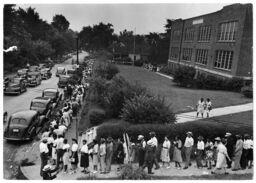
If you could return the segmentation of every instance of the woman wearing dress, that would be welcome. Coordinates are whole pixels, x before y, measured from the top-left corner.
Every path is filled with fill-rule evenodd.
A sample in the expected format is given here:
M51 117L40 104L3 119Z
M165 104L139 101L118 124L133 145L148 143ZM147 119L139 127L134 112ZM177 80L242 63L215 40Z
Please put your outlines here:
M210 99L208 97L206 100L205 106L206 104L206 112L208 118L210 113L210 112L212 109L212 103Z
M93 166L94 172L95 174L98 170L99 155L98 150L99 152L99 146L97 142L98 141L94 139L93 142L94 146L93 147L93 153L92 151L93 157Z
M89 157L88 150L87 141L85 140L83 140L83 147L82 145L80 152L81 150L81 155L80 166L84 168L81 172L86 173L88 173L89 161Z
M205 146L206 156L205 161L206 159L206 167L209 167L206 169L211 169L212 167L212 162L214 159L214 152L213 150L214 146L212 142L211 143L210 139L207 139Z
M57 142L57 136L54 132L53 135L53 139L54 139L52 147L52 153L51 157L52 155L53 164L55 165L57 161L57 154L56 150Z
M174 144L173 159L174 163L175 161L175 167L179 169L181 169L181 167L180 163L182 163L182 158L181 154L182 142L179 137L180 136L176 136L175 139Z
M67 139L64 139L63 144L63 154L64 152L63 157L63 161L64 169L64 173L67 173L68 166L69 160L69 151L70 145L66 142L68 142Z
M105 139L103 138L102 137L101 142L99 149L100 163L100 173L102 174L106 173L106 148Z
M78 144L76 139L72 139L71 155L70 158L72 170L71 174L76 173L78 161Z
M203 119L203 117L205 107L205 103L203 98L201 98L198 102L196 108L197 106L197 114L196 116L197 118L200 112L201 115Z
M170 167L170 155L169 151L170 151L171 144L167 136L165 136L165 138L162 149L161 154L161 159L164 167L165 162L167 165L167 167L165 168L169 169Z
M242 154L243 148L243 141L240 135L236 135L237 140L236 142L234 154L233 163L232 171L236 171L241 169L240 162Z
M220 137L218 137L214 139L217 141L217 162L215 167L211 173L214 174L215 174L217 169L224 169L225 174L228 174L228 172L226 172L227 162L226 157L230 162L231 160L229 156L228 157L227 149L224 144L226 143L226 140L224 139L221 140Z

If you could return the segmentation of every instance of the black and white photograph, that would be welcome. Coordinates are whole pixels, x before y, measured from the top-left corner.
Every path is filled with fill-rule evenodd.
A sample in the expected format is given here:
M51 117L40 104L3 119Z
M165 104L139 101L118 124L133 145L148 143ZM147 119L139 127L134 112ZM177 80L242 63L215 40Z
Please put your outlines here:
M251 1L187 2L171 1L147 3L138 1L90 2L39 1L33 2L6 1L2 3L2 42L3 46L2 57L2 111L3 119L1 131L2 135L2 180L9 180L105 180L154 180L188 180L192 181L205 180L242 180L253 181L254 177L253 90L253 11L255 4Z

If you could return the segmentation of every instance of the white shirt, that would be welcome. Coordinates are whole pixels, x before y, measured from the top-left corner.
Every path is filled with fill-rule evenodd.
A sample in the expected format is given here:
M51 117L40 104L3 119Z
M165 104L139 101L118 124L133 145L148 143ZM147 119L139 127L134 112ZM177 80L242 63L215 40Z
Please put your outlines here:
M88 148L87 144L86 144L82 146L81 151L81 152L86 153L88 153Z
M57 128L60 130L61 134L64 134L66 132L67 128L66 126L62 125L61 125Z
M146 143L145 139L142 143L142 147L145 148L146 147Z
M158 145L158 141L156 137L154 137L150 139L153 143L153 144L156 148Z
M49 150L46 143L41 142L39 146L40 153L48 153L49 151Z
M54 129L53 132L57 134L57 137L59 135L63 135L63 131L59 129Z
M63 148L63 144L64 138L57 138L56 141L56 146L57 144L56 149L62 149Z
M56 119L55 121L54 119L51 123L51 127L55 127L53 126L57 125Z
M55 143L54 142L54 141L53 137L48 137L47 140L47 144Z
M98 152L99 147L98 144L95 144L93 147L93 153L95 154L99 153Z
M74 153L75 152L78 150L78 144L73 144L71 149Z
M45 138L49 137L49 133L51 132L46 132L48 131L44 132L42 135L42 138L44 138L47 137Z
M194 139L191 137L186 137L186 139L184 145L186 147L192 147L194 144Z
M198 141L197 144L197 149L200 150L204 150L204 142L202 141Z
M169 140L166 141L166 139L163 144L163 148L171 149L170 148L171 145Z
M253 149L253 141L250 139L246 139L248 140L244 140L243 147L245 149Z
M62 148L64 150L71 148L70 147L70 145L68 144L64 144Z

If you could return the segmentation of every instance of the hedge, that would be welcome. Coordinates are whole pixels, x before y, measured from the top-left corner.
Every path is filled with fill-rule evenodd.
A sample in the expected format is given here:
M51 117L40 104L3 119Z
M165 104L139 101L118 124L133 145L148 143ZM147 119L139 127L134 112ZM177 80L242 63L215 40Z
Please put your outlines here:
M88 112L88 114L91 125L95 126L96 125L100 124L104 121L106 113L105 110L97 108L92 108L94 109L90 109Z

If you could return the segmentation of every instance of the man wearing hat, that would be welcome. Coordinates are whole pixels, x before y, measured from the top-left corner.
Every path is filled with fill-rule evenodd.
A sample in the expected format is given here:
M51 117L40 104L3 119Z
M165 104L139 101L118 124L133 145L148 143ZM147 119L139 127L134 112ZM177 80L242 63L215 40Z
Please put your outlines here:
M189 165L190 166L191 165L190 158L192 150L194 143L194 139L192 137L192 132L187 132L187 136L184 144L185 150L185 159L186 157L185 167L182 169L187 169Z
M202 161L203 154L205 145L203 139L202 135L201 137L200 135L198 138L197 146L196 155L196 159L197 167L199 168L203 168Z
M156 151L158 144L158 140L157 140L155 132L150 132L149 134L151 139L150 140L155 148L154 151L154 163L156 167L155 168L155 169L159 169L160 167L158 163Z
M57 176L57 174L53 175L51 174L53 173L58 169L54 168L56 169L52 169L51 164L49 159L47 165L46 164L42 170L42 174L43 180L52 180L56 178Z
M106 171L108 174L111 170L111 165L113 153L113 141L112 137L108 137L107 139L106 148Z
M150 139L147 143L146 147L145 156L145 164L143 166L143 170L146 166L148 170L148 174L155 174L152 171L152 169L154 161L155 155L155 151L156 147L153 141Z
M232 159L234 155L233 152L234 154L234 149L235 143L234 139L231 133L227 132L225 135L226 139L226 146L228 155L230 158L231 159ZM227 158L227 168L231 168L232 161L229 161Z
M47 138L43 138L42 140L41 138L41 142L39 146L41 161L40 175L43 176L43 175L42 171L44 167L47 163L49 150L47 144Z
M142 167L144 163L145 151L146 145L146 141L145 143L144 137L143 135L139 135L138 138L139 143L138 146L138 157L139 167Z

